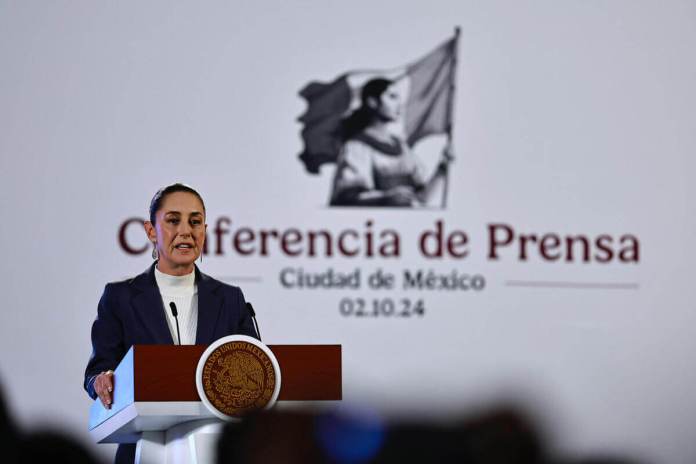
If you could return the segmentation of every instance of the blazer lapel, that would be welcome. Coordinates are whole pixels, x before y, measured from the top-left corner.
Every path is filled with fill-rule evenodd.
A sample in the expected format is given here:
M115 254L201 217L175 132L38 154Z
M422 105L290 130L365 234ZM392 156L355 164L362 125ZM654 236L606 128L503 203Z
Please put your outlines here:
M198 316L197 323L196 344L209 344L215 341L215 331L223 303L223 299L217 294L218 283L209 277L199 271L196 266L196 278L198 289Z
M134 279L133 284L139 291L132 299L132 303L136 310L136 314L142 319L143 326L152 334L153 344L173 344L173 340L167 323L162 300L154 275L154 263L148 271L138 276Z

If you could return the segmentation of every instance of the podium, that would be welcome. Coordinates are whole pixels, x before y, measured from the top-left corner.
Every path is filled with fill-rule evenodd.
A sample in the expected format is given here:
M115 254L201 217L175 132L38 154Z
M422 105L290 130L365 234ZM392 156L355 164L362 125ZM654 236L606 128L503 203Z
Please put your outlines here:
M222 422L201 403L197 390L195 377L198 361L207 347L203 345L133 345L115 370L113 400L111 409L105 409L98 398L90 407L89 430L92 437L97 443L137 443L136 462L141 464L175 462L214 462L211 454ZM281 375L281 385L277 401L337 401L342 399L342 365L340 345L268 345L279 363Z

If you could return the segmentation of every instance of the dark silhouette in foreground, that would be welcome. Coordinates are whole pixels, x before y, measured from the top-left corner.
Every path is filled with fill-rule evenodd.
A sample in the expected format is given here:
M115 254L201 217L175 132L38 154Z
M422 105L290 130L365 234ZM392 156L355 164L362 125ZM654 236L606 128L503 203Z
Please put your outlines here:
M5 402L3 393L0 388L0 443L2 447L2 457L0 461L4 464L42 464L46 463L55 464L96 464L100 462L78 442L61 432L49 430L40 430L22 431L16 425Z
M375 416L345 415L334 412L319 414L308 412L267 412L251 415L241 422L226 424L218 444L218 464L250 464L274 462L295 463L377 464L390 463L461 463L474 464L629 464L633 461L613 458L565 459L551 456L539 430L529 419L514 408L503 407L478 415L468 416L446 425L437 423L417 422L387 424Z

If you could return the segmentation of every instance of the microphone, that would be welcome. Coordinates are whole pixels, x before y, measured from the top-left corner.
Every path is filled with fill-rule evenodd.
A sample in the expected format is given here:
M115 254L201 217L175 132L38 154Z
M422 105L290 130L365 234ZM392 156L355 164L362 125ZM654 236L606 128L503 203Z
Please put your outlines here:
M246 302L246 307L252 318L255 328L259 341L261 341L261 337L260 332L256 318L255 312L251 304L252 303Z
M178 321L178 312L176 306L174 302L170 302L169 307L170 305L171 312L175 319L176 325L177 334L179 345L181 345L180 333Z

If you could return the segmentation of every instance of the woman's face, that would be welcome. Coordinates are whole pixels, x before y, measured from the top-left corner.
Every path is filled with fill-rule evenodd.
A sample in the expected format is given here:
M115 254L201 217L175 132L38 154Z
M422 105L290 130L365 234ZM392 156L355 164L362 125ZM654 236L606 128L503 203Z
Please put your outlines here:
M193 271L195 261L200 255L204 247L206 229L204 208L197 196L188 192L173 192L164 197L160 209L156 212L154 225L147 221L145 226L149 239L155 243L159 256L158 268L162 272L173 275L184 275Z
M378 116L385 121L395 121L399 119L402 107L400 95L398 94L393 85L389 87L381 94L379 104L377 110Z

